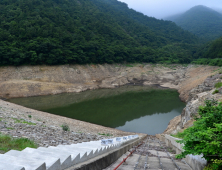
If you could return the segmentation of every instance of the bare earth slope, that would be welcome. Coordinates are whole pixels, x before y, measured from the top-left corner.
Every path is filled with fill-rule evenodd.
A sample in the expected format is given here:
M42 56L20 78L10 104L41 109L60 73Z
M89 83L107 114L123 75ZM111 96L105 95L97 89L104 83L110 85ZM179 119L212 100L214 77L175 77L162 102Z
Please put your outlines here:
M185 77L186 69L188 68L179 65L164 67L161 65L149 65L135 64L134 66L118 65L74 65L52 66L32 66L10 67L0 67L0 97L4 98L21 97L55 94L67 92L79 92L91 89L106 88L112 88L123 85L131 83L135 84L154 85L152 84L159 85L166 87L178 89L179 88L179 84Z
M180 115L171 120L167 128L164 132L164 133L169 134L175 134L179 131L182 131L187 128L191 126L192 126L194 121L192 117L198 113L199 106L204 105L204 101L207 99L214 99L218 101L221 101L222 97L222 91L220 87L219 89L219 93L213 94L213 92L216 88L215 89L214 85L219 82L222 82L222 78L221 69L217 67L207 66L201 66L197 67L192 67L187 71L186 75L186 79L182 82L179 90L178 90L180 94L180 98L187 103L185 107Z

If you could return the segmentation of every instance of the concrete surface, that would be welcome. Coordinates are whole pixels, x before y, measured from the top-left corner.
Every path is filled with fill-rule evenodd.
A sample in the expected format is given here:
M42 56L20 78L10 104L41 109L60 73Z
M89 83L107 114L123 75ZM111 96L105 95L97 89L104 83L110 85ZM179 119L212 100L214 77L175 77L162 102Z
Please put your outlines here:
M207 162L203 157L202 159L202 155L187 155L185 159L184 159L190 167L194 170L203 170L207 163ZM183 150L183 145L176 142L176 140L181 140L181 139L173 137L169 135L163 135L157 134L159 135L155 135L162 141L165 142L167 146L172 147L176 152L176 154L180 154Z
M40 147L36 149L30 148L25 148L24 150L20 151L15 150L11 150L4 154L0 154L0 170L59 170L63 170L73 166L83 168L90 166L90 170L94 168L95 169L102 169L99 167L105 167L109 165L112 161L116 159L141 140L137 134L132 136L127 136L127 140L123 140L123 137L120 137L121 141L117 141L116 138L103 140L105 142L99 141L85 142L77 144L67 145L59 145L56 147L51 146L47 148ZM97 164L92 168L91 164ZM102 156L102 161L96 161L101 158Z

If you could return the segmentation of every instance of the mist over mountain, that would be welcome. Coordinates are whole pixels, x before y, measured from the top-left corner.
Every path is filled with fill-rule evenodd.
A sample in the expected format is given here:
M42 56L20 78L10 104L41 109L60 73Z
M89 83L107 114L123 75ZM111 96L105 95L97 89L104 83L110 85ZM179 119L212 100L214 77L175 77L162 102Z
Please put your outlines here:
M212 9L222 14L222 8L214 8Z
M176 15L166 18L164 19L166 20L170 20L174 22L179 26L184 29L192 33L193 33L201 38L206 41L212 40L218 38L222 35L222 14L212 9L205 6L200 5L192 8L182 14Z

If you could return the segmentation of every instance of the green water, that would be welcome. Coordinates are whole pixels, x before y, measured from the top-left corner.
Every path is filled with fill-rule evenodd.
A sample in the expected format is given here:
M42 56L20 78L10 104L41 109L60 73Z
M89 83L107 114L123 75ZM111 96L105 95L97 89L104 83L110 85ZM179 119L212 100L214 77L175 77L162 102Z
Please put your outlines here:
M61 95L44 96L24 98L11 99L10 102L16 103L24 106L51 113L88 122L119 129L125 131L146 133L152 135L163 132L172 118L181 114L182 110L185 106L185 103L181 102L178 94L176 90L157 89L141 86L124 86L124 87L113 89L103 89L79 93L59 94Z

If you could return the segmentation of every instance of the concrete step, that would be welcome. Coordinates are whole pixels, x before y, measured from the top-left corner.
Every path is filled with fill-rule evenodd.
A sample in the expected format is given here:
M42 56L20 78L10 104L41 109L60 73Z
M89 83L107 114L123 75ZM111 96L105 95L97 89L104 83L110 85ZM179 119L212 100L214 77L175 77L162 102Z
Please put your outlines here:
M89 146L92 147L90 146L98 148L101 147L103 148L107 146L105 146L101 145L101 142L93 143L89 143L91 142L87 143L83 143L77 144L65 145L68 146L77 146L81 147L85 146ZM65 146L63 145L57 145L60 146Z
M168 157L167 153L166 152L158 151L158 155L161 156ZM149 150L147 151L153 155L157 156L157 151L155 150ZM176 154L173 154L169 153L169 154L171 157L175 155Z
M100 149L96 149L82 148L77 148L71 147L70 149L70 145L63 145L59 147L51 147L47 148L39 147L38 150L46 151L55 152L70 154L72 159L72 164L74 164L82 162L88 159L90 159L94 157L99 155L100 154L105 152L106 151L107 151L106 147L104 147L99 150Z
M59 145L55 147L51 146L47 148L40 147L36 149L31 148L27 148L21 151L11 150L4 154L0 154L0 170L62 170L70 167L76 164L81 163L102 154L115 149L125 144L131 142L133 138L134 140L139 136L132 137L127 137L127 140L117 141L116 138L113 138L111 144L109 143L110 139L106 140L103 144L102 141L97 141L85 142L77 144L67 145Z
M164 170L176 170L178 165L179 166L181 170L191 170L189 166L179 160L174 159L174 162L171 159L166 152L162 151L158 151L160 150L164 150L165 146L163 144L159 145L158 140L148 140L146 145L142 145L138 148L136 150L131 156L129 156L127 160L123 164L118 167L118 170L135 170L133 169L140 170L144 170L145 163L147 163L147 169L154 170L162 169L161 168L160 162L162 165ZM104 169L105 170L111 170L117 167L122 160L128 156L129 152L127 152L112 165ZM160 161L157 156L157 150L158 152L159 157L160 155ZM174 154L168 154L172 157L174 157ZM173 163L176 162L177 166ZM146 140L143 141L146 142Z
M102 151L109 151L114 149L118 147L119 145L116 144L116 145L105 146L101 147L101 143L99 147L99 145L93 145L95 144L89 145L91 144L80 145L76 144L78 145L58 145L57 148L61 148L66 149L78 151L76 150L83 150L87 152L88 153L90 153L93 149L93 154L95 154L95 153L98 149L98 153L98 154L102 154ZM99 152L100 151L101 149L101 152Z
M61 166L60 159L57 157L50 156L44 155L40 153L27 154L27 153L19 151L13 150L11 150L8 152L4 154L7 155L13 156L19 158L23 158L25 160L27 159L40 162L44 163L44 161L46 165L46 169L49 170L61 170Z
M70 155L74 155L78 156L76 155L80 154L80 161L79 163L87 160L93 158L94 154L96 151L96 149L94 153L94 150L90 149L84 149L86 148L80 149L82 148L78 149L72 149L65 147L64 148L58 147L53 147L49 146L51 147L47 148L58 152L64 152L72 154Z
M88 156L92 150L93 151L94 150L88 149L71 149L65 146L66 147L57 147L51 146L47 148L58 150L57 151L63 152L67 152L65 151L70 152L74 154L76 153L80 153L80 157L82 157L86 152Z
M157 157L148 157L148 159L147 164L149 168L147 169L160 169L160 165L159 160Z
M31 154L32 155L38 153L36 154L40 154L46 156L55 157L60 159L61 167L61 169L64 169L70 167L72 165L72 161L71 156L72 155L61 152L53 152L43 151L31 148L27 148L22 151L23 152L27 154Z
M91 151L95 152L96 150L101 149L99 147L89 146L85 145L87 146L81 146L75 145L77 146L65 145L59 145L55 148L67 149L73 151L71 150L77 151L81 150L85 152L90 153ZM51 146L50 148L52 148Z
M173 163L171 159L165 158L161 158L161 161L164 169L177 169L177 168L174 163ZM180 170L190 170L190 167L183 163L175 160L176 164L182 169Z
M63 151L62 153L71 155L71 162L72 160L71 164L73 165L81 162L80 153L74 153L70 151ZM52 153L59 152L60 154L61 150L57 148L50 148L40 147L38 148L37 149L37 150L51 152Z
M136 163L139 157L139 155L137 154L133 154L133 155L129 157L126 161L127 162L125 162L117 169L120 170L134 170L135 163ZM128 152L122 156L114 163L110 166L104 169L105 170L112 170L120 164L118 163L121 163L123 159L127 157L127 154L128 156L130 152Z
M17 157L4 154L0 154L0 164L4 165L3 164L3 163L17 166L21 166L25 168L25 170L46 170L46 164L44 162L37 160L30 159L28 158L26 159ZM5 168L8 170L7 167Z
M136 167L136 163L133 167L131 167L133 170L135 165L136 170L141 170L139 169L144 170L145 163L146 161L146 157L145 156L141 156L139 161ZM138 161L138 160L137 159L137 161Z
M24 170L26 169L22 166L17 165L13 165L9 163L0 162L0 170Z
M101 154L104 148L98 148L94 147L90 148L89 146L84 147L84 146L79 147L81 146L57 146L56 148L61 150L73 152L73 151L75 152L84 153L80 155L85 155L83 154L87 153L87 156L89 159L99 155L100 154ZM53 148L52 146L51 148Z

